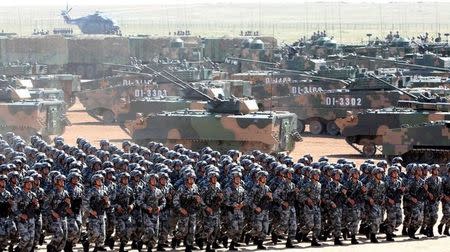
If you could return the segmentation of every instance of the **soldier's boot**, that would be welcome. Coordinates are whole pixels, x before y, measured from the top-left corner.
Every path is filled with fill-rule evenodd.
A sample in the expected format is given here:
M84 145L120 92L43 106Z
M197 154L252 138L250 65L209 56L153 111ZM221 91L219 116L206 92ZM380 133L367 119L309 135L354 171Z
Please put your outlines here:
M312 239L308 238L308 234L306 233L307 234L303 234L302 239L303 242L311 242L311 240Z
M276 245L278 243L278 239L277 235L273 232L271 234L271 240L274 245Z
M226 236L222 238L222 245L223 243L224 248L228 248L228 237Z
M221 248L221 247L217 241L217 240L213 242L212 247L214 249L216 249Z
M84 252L89 252L89 242L87 240L83 240L85 241L82 241L82 245L83 249Z
M211 243L207 243L206 250L204 251L209 252L216 252L214 251L216 250L211 248Z
M244 241L246 245L249 245L251 239L251 235L247 233L246 235L245 233L245 237Z
M286 248L295 248L295 247L292 243L291 239L289 237L286 242Z
M192 252L192 246L190 245L186 245L185 248L185 252Z
M411 239L418 240L419 238L415 236L415 233L417 229L410 228L408 231L409 231L408 234L408 235Z
M132 241L131 248L132 249L134 250L137 249L137 245L136 241Z
M446 226L443 233L445 235L450 236L449 230L449 226L446 225Z
M438 225L438 232L441 236L442 234L444 224L442 223Z
M158 244L157 249L157 251L166 251L163 245L164 244Z
M386 236L386 241L392 242L395 241L393 238L392 234L387 233Z
M355 245L360 243L358 242L355 235L351 235L351 244L354 244Z
M173 236L171 243L171 248L174 249L177 247L177 243L178 243L177 239L174 237Z
M232 251L236 251L239 250L235 247L235 243L233 240L230 244L229 249L227 250Z
M106 245L112 250L113 250L115 241L113 237L110 237L109 240L108 240Z
M371 233L370 236L370 242L373 243L379 243L378 239L377 238L375 233Z
M13 252L14 251L14 247L13 244L9 244L11 245L8 247L8 252Z
M72 243L67 241L64 248L64 252L73 252L73 245Z
M427 232L426 233L427 237L434 237L433 227L427 227Z
M38 245L39 244L41 247L44 243L44 241L45 237L44 234L42 234L39 239Z
M148 244L147 247L147 252L152 252L153 246L150 244Z
M343 244L339 237L335 237L334 241L334 245L338 245L339 246L343 245Z
M55 247L51 244L48 244L47 247L47 252L56 252L56 251Z
M406 226L403 226L402 233L403 236L407 236L409 234Z
M94 249L95 252L100 251L107 251L104 247L100 246L96 246Z
M426 232L426 229L423 225L420 229L420 234L424 235L428 234Z
M119 252L127 252L125 249L125 245L127 245L121 242L120 245Z
M195 241L196 245L201 249L199 250L203 250L204 245L204 241L203 238L199 238L195 239Z
M144 245L142 241L137 241L137 249L138 251L142 251L142 249L143 245Z
M342 231L343 239L346 240L347 240L348 235L349 237L349 232L347 228L344 228Z
M257 245L257 250L266 250L267 249L263 244L263 240L258 240Z
M386 224L385 223L381 223L379 228L379 232L382 233L386 233Z
M314 247L319 247L323 245L319 243L315 237L314 236L311 242L311 246Z

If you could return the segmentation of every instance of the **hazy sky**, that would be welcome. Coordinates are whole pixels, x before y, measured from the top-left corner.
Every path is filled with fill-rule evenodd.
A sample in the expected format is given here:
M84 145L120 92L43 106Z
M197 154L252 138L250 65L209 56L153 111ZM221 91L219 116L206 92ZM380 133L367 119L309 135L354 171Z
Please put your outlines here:
M68 2L70 6L91 5L127 5L150 4L162 5L167 4L181 3L185 4L196 3L231 3L254 2L258 3L291 2L300 3L305 2L314 2L318 0L125 0L72 0L66 1L68 0L16 0L12 1L8 0L0 0L0 6L34 5L60 5L64 6ZM414 2L450 2L450 0L382 0L323 0L320 2L339 2L337 1L346 2Z

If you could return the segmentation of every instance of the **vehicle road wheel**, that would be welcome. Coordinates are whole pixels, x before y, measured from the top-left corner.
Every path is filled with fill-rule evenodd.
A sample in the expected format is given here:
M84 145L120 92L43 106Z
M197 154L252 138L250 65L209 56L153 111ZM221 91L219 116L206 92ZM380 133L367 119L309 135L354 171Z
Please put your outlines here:
M300 120L298 120L297 123L297 130L299 133L303 133L305 129L305 125L304 121Z
M318 120L311 120L309 124L309 129L312 134L317 135L321 134L323 131L324 127L323 123Z
M109 110L105 110L102 115L103 122L107 124L110 124L114 122L115 120L115 116L113 112Z
M377 150L375 144L371 143L367 144L366 143L363 147L363 155L366 157L373 157L375 154Z
M329 135L331 135L335 136L339 134L340 133L340 129L339 128L335 123L334 121L329 121L326 126L326 130Z

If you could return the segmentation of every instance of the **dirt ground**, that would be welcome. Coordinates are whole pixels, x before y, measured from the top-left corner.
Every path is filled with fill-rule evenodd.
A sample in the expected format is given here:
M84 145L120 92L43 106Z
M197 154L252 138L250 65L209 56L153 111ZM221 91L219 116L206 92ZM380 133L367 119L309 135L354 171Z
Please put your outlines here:
M105 125L87 114L80 103L76 103L68 112L68 116L73 125L68 127L64 135L65 140L70 144L74 144L77 137L85 137L93 143L98 144L101 139L108 139L114 143L118 143L125 139L131 139L118 125ZM383 243L377 244L370 244L364 237L359 237L362 244L358 245L337 247L333 246L332 241L327 241L320 251L346 251L348 252L365 250L366 252L373 251L395 252L402 251L419 251L448 252L450 243L450 237L438 236L432 239L423 238L419 241L412 241L408 238L404 237L400 237L396 238L397 242L391 243L384 242L384 235L381 235ZM296 158L308 153L317 158L324 155L328 156L332 161L342 157L348 158L360 164L364 159L342 139L338 137L321 137L305 136L303 142L297 144L296 148L291 155ZM301 251L316 251L306 243L296 244ZM284 244L275 246L267 242L268 250L279 250L284 248ZM256 246L249 246L240 250L254 250ZM81 247L78 245L75 251L82 251ZM37 251L45 251L45 247L43 246ZM345 241L344 244L349 244L349 241ZM119 250L116 246L114 251Z

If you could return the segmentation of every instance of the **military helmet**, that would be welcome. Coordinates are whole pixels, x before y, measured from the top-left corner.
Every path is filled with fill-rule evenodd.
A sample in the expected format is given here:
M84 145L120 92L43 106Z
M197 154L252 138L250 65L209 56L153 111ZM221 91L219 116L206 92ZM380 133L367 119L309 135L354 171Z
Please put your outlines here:
M357 168L351 168L349 171L349 173L350 175L358 173L357 174L361 173L360 172Z
M334 175L339 174L341 177L343 174L343 172L339 169L333 169L332 172L332 176L336 176Z
M101 180L103 183L104 179L104 176L100 174L94 174L91 178L91 183L93 183L97 180Z
M150 181L153 177L157 182L159 179L159 178L158 174L154 173L150 173L149 175L148 173L147 182L151 182Z
M383 169L379 167L376 167L372 169L371 174L374 175L381 173L385 172L384 171Z
M28 176L24 177L24 178L22 182L24 184L28 182L34 182L34 180L31 176Z
M191 171L189 171L184 174L184 178L187 179L190 177L194 179L195 179L197 178L195 172Z
M214 172L209 172L207 175L208 179L212 179L210 178L215 177L218 179L220 176L220 174L218 172L212 171Z
M54 183L55 182L59 180L64 180L65 181L66 180L66 176L62 174L59 174L61 175L57 175L54 179Z
M6 175L2 174L0 176L0 180L2 180L7 181L8 179L8 177Z
M311 172L311 176L316 175L320 175L321 173L320 169L314 168L316 169L312 169Z
M130 178L130 174L127 172L121 172L118 176L119 179L126 178L130 179L128 178Z
M259 171L256 175L258 179L264 176L265 177L267 178L268 176L268 172L263 170Z

